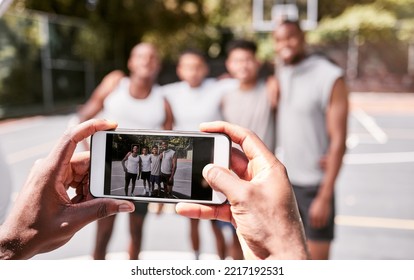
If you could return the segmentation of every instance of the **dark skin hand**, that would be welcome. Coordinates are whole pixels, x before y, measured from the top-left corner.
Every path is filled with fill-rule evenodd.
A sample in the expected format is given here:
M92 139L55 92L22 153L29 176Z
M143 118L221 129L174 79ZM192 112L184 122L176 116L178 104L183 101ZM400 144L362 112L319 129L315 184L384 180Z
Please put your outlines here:
M177 213L191 218L202 219L215 219L230 222L235 226L246 259L307 259L308 255L302 223L299 215L295 198L285 168L254 133L244 128L223 122L201 124L201 130L207 132L226 133L232 141L242 147L243 152L233 148L231 159L231 168L234 173L223 167L208 165L203 169L203 176L214 190L221 192L226 195L230 204L218 205L208 205L179 203L176 208Z
M37 254L51 251L67 243L75 233L88 224L99 219L121 212L131 212L135 209L133 203L126 201L103 198L93 199L89 192L88 174L89 170L89 152L74 154L77 144L97 131L117 128L117 123L102 120L90 120L66 131L52 151L45 159L36 161L11 211L4 224L0 228L0 259L27 259ZM70 187L75 188L76 195L72 198L69 197L67 191Z

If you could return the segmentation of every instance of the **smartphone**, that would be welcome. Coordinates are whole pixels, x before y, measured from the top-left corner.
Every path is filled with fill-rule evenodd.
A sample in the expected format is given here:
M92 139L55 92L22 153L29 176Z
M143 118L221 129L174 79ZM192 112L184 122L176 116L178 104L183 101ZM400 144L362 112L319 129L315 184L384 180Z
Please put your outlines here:
M229 168L231 141L227 135L218 133L187 132L173 131L130 130L97 131L91 138L90 181L90 192L95 197L104 197L146 202L160 202L164 203L173 202L190 202L212 204L223 204L227 199L222 193L214 191L205 180L202 175L203 168L210 163Z

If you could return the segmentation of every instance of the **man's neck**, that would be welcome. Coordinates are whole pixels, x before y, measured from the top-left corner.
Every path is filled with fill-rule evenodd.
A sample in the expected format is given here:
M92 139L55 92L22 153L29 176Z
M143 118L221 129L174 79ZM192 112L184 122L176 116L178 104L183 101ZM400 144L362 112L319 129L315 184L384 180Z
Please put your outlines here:
M242 91L247 91L251 90L256 87L257 83L258 80L256 79L249 81L240 82L239 89Z
M188 86L189 88L193 89L197 89L201 87L203 83L203 81L199 82L201 83L195 84L191 84L185 81L185 82Z
M130 77L130 86L129 90L130 94L133 98L140 99L144 99L148 97L152 89L153 85L153 81L148 79L143 79Z
M294 66L297 65L307 58L308 54L304 52L297 55L297 56L292 59L292 60L288 65Z

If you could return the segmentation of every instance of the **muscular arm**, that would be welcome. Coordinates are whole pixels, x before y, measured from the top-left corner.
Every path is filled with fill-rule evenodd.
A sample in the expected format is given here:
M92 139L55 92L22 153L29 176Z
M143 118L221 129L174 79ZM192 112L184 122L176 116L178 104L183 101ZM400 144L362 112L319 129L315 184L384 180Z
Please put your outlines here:
M347 121L348 111L348 92L345 83L342 79L338 79L334 85L330 101L327 110L327 122L326 124L330 142L326 156L326 160L325 175L322 182L317 196L310 211L316 211L311 214L312 224L317 227L324 226L330 212L332 211L326 211L334 194L334 185L342 164L342 159L344 155L346 148ZM320 217L318 218L312 219L312 217ZM324 212L327 214L322 214Z
M266 79L266 91L268 99L272 109L275 110L277 107L279 99L279 85L277 80L275 76L271 76Z
M164 106L166 114L166 118L164 123L163 125L163 129L167 130L171 130L173 125L173 117L172 110L170 105L166 99L164 99Z
M125 163L130 155L131 153L132 152L128 152L124 158L122 159L121 163L125 172L127 172L127 167L126 169Z
M90 98L80 109L78 113L79 122L83 122L96 116L103 108L103 104L105 99L113 90L119 82L125 75L122 71L116 70L105 76L101 83L97 87L92 94Z
M175 174L175 172L177 168L177 154L175 153L172 160L172 167L171 178L173 178Z
M141 156L137 156L139 157L139 162L138 160L139 165L138 166L138 171L140 175L142 171L142 160Z

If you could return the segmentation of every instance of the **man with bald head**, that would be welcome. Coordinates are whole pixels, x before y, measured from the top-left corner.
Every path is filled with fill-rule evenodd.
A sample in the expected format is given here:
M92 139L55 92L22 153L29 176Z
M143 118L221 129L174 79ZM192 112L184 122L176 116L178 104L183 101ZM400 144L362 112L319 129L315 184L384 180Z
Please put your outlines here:
M307 53L305 42L305 35L296 21L283 21L275 30L273 34L276 46L275 51L280 62L277 68L277 77L279 84L279 98L277 112L276 137L276 154L286 167L293 186L304 225L311 257L315 259L328 259L331 241L334 237L334 218L335 214L334 195L334 188L336 179L340 170L345 149L348 107L348 94L344 80L342 69L324 57Z
M128 62L129 76L119 70L113 71L107 75L97 87L90 98L80 110L78 114L79 121L81 122L99 115L104 118L113 120L118 122L118 128L137 129L172 129L172 123L173 119L171 109L169 103L164 99L159 86L154 84L160 69L160 60L157 49L152 44L146 43L140 43L132 49ZM130 259L137 259L141 248L142 229L147 210L147 204L141 203L135 205L135 212L130 214L130 231L131 239L128 251ZM115 216L112 216L104 219L98 220L97 235L94 253L93 254L93 259L105 259L107 246L111 237Z
M165 129L172 129L172 113L169 105L160 92L159 86L154 84L160 70L160 59L157 50L154 45L147 43L140 43L132 49L128 62L129 77L119 70L113 71L104 77L102 81L95 90L90 98L78 113L79 121L82 122L91 118L95 117L98 113L102 113L103 117L113 119L119 123L119 128ZM151 112L149 115L147 107L150 107Z

